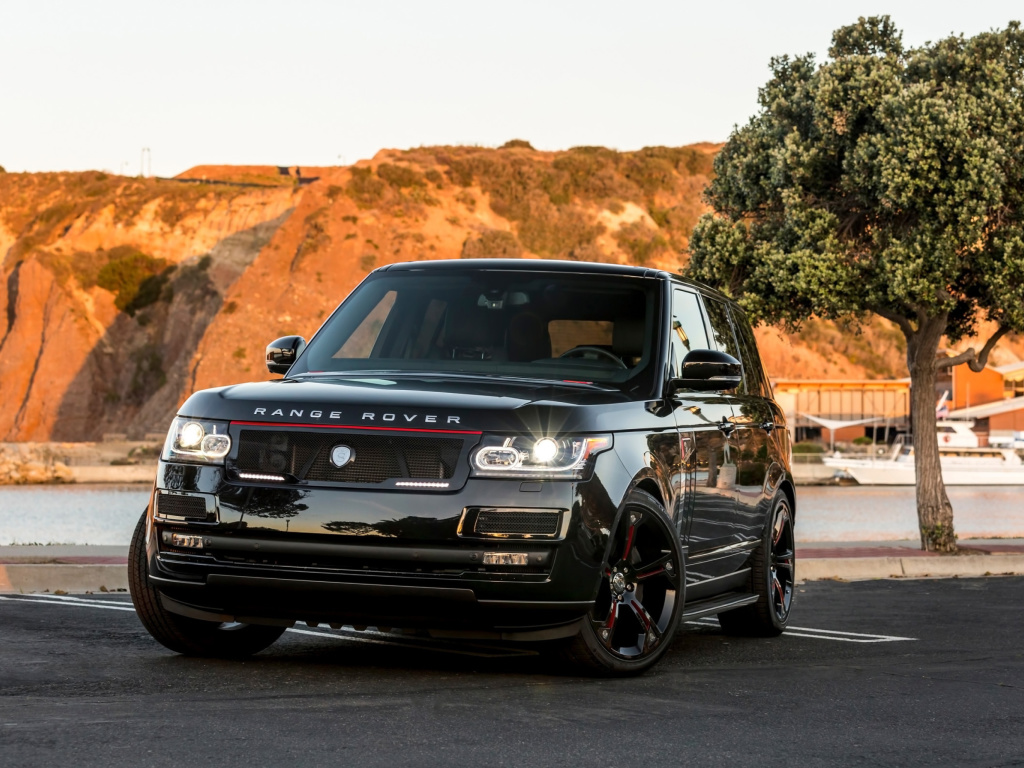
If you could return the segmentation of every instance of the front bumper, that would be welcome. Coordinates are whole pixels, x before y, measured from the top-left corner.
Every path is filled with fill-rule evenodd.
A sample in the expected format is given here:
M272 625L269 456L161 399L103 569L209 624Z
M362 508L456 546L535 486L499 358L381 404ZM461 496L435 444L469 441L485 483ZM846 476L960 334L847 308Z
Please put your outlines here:
M593 479L583 482L470 479L456 492L391 491L257 485L226 482L222 468L161 463L154 498L202 499L198 517L167 516L160 502L150 504L147 549L150 579L159 589L169 610L199 618L266 623L310 622L504 633L539 633L573 624L585 614L596 596L607 539L617 508L599 480L600 461ZM563 517L555 535L527 538L479 535L460 527L469 511L486 508L557 509ZM495 552L527 554L526 566L486 565L484 555ZM170 533L181 533L202 544L186 548L172 545ZM610 453L604 460L611 468L622 467Z

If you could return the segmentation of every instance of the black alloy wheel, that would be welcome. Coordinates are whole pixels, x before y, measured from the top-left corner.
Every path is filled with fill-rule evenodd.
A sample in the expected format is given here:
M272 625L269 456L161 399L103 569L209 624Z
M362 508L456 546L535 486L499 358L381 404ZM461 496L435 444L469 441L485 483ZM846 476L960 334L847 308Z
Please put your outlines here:
M643 491L634 490L629 496L614 535L595 603L579 634L567 648L567 654L573 662L599 674L612 675L637 674L649 668L665 653L675 637L683 604L684 588L683 560L678 534L657 499Z
M777 505L772 527L770 551L770 578L773 610L777 620L783 627L788 619L793 600L795 569L795 543L792 517L786 502Z
M726 633L736 635L769 637L781 634L785 629L789 619L794 595L795 575L795 542L793 517L789 500L784 493L780 493L773 503L769 524L766 524L761 544L755 552L751 560L751 575L748 589L759 597L756 603L718 615L719 622Z

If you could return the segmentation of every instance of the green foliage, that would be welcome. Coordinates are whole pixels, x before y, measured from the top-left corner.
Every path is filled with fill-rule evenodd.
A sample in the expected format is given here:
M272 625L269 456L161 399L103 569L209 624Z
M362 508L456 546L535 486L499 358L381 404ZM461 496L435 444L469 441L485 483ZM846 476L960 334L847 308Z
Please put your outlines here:
M487 229L474 238L467 238L463 245L460 255L462 259L477 258L504 258L508 259L521 258L524 249L513 233L501 230Z
M733 134L715 161L716 176L706 197L720 215L704 217L693 232L691 274L730 290L754 317L795 326L811 315L858 320L871 311L895 320L912 335L929 319L938 322L953 341L972 333L980 316L1014 330L1024 330L1024 104L1024 36L1018 24L971 38L953 37L906 51L888 17L868 19L836 32L828 61L816 68L812 56L773 59L772 78L760 91L761 112Z
M873 444L872 438L865 436L860 436L853 439L852 443L855 445L860 446L870 445Z
M653 257L668 248L668 242L659 232L642 221L635 221L620 228L615 234L615 238L619 244L630 256L633 263L640 266L648 265Z
M795 454L820 454L824 453L824 447L820 444L809 442L799 442L792 445L792 452Z
M814 315L856 327L873 313L894 322L906 338L918 473L917 502L923 548L934 551L956 551L952 509L943 485L934 430L934 385L937 370L964 362L981 371L993 346L1008 332L1024 330L1024 33L1019 23L970 38L954 36L908 50L888 17L875 17L836 31L827 62L817 67L811 55L772 59L772 79L759 91L760 113L735 131L715 161L716 177L705 195L718 214L702 217L691 237L691 275L732 293L754 318L796 327ZM999 327L983 346L944 360L936 357L943 334L954 342L974 334L982 317Z
M352 199L360 209L366 209L374 207L383 200L387 184L383 180L373 174L372 168L351 167L351 176L345 187L346 194Z
M377 169L377 175L391 186L397 189L402 189L414 187L422 187L426 186L426 180L423 175L414 169L408 167L384 163L381 163Z
M132 315L139 309L158 300L163 286L159 279L168 265L165 260L152 257L130 246L122 246L107 252L107 261L96 274L96 285L115 294L115 306Z

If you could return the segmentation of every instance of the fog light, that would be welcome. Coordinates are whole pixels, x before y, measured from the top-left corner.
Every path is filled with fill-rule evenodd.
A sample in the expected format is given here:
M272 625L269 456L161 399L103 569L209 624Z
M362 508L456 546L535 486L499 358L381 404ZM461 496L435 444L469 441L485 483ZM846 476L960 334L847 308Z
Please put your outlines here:
M202 549L204 546L203 537L199 535L168 532L164 532L162 537L165 544L180 548L191 548Z
M483 561L485 565L528 566L528 553L513 553L485 552Z

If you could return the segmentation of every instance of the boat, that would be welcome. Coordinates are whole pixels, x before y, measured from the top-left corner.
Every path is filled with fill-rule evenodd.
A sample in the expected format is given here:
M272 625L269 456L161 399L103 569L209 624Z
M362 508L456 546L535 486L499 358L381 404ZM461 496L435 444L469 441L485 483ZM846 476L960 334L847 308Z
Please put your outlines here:
M1024 485L1024 462L1013 448L990 447L986 448L954 446L940 442L939 449L943 482L948 486ZM888 455L880 457L860 457L838 454L822 458L824 465L837 469L837 475L850 477L862 485L916 485L915 463L913 446L907 443L904 435L898 435Z

